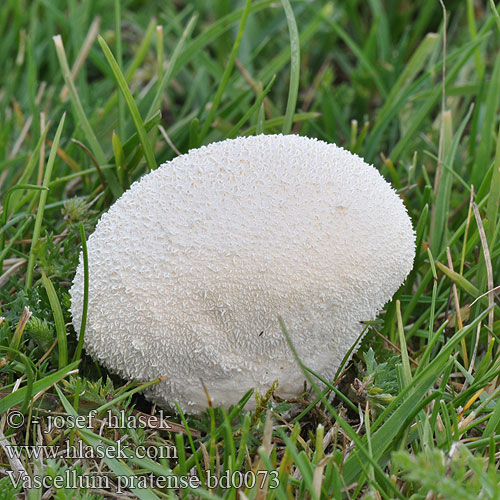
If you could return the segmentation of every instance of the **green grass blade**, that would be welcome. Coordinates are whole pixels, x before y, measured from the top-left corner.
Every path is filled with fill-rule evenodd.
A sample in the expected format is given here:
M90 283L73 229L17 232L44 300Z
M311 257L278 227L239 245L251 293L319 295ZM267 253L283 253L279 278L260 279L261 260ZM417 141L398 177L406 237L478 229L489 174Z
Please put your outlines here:
M49 279L42 270L42 281L50 302L51 307L53 314L57 336L58 343L59 365L59 369L61 369L67 365L68 359L67 345L66 330L61 305L54 287L50 279Z
M179 415L185 428L189 443L192 450L196 449L191 432L190 431L188 423L177 401L175 401L176 408ZM202 470L201 465L196 453L194 453L193 456L196 464L196 468L198 472L198 476L204 486L205 483L204 476Z
M251 0L246 0L245 6L243 10L239 27L236 38L229 56L229 58L216 93L212 101L211 107L198 136L200 141L203 141L215 117L222 98L222 96L227 85L238 53L241 41L250 10Z
M290 73L290 79L288 97L284 124L283 122L282 134L288 134L291 132L297 101L300 78L300 43L296 20L291 6L289 0L282 0L282 4L286 15L290 39L291 66Z
M412 140L425 119L430 115L432 110L438 102L442 92L441 87L437 86L432 91L430 95L412 117L411 121L406 129L405 133L399 140L390 153L390 157L395 163L403 152L407 150L410 142ZM455 80L467 61L471 57L476 47L484 40L484 33L483 36L479 36L474 42L470 42L463 47L458 59L455 63L449 70L446 77L446 88ZM439 69L438 66L435 70Z
M410 85L423 67L429 56L434 49L439 39L438 35L434 33L428 33L408 62L405 66L403 71L392 88L385 102L382 106L379 112L376 120L367 140L365 151L366 158L370 161L375 154L377 145L382 134L390 123L392 118L400 111L404 103L410 95Z
M400 344L404 381L405 387L411 385L412 377L405 336L404 331L401 313L401 305L400 300L396 300L396 312L397 322L398 336Z
M449 202L451 191L452 180L450 172L442 167L442 161L446 161L449 156L451 148L453 134L452 125L452 116L451 111L443 111L440 142L440 149L435 184L435 202L433 206L431 221L431 248L433 253L438 255L442 248L442 242L446 236L446 224L449 212Z
M36 367L33 362L24 354L17 349L7 346L0 346L0 351L6 351L13 354L12 359L19 357L24 366L27 380L26 385L24 388L24 400L20 409L21 414L25 414L31 402L34 392L33 387L36 375ZM15 399L13 397L10 401L4 402L6 398L0 399L0 414L16 405ZM9 395L13 396L17 391Z
M98 40L114 76L120 90L124 98L133 120L142 145L144 153L149 170L154 170L158 166L155 158L154 152L146 132L143 121L136 103L128 87L126 80L105 40L99 35Z
M161 79L159 82L155 96L146 115L147 119L151 118L155 111L155 110L159 105L163 94L172 77L173 71L182 50L183 50L186 39L189 38L193 30L197 20L197 16L193 15L190 20L174 50L171 57L166 70L163 74Z
M234 138L241 128L256 111L260 109L261 104L266 96L269 92L276 78L275 74L264 90L260 92L255 102L249 109L245 114L234 126L231 130L227 133L226 138ZM259 133L259 132L256 128L256 132Z
M128 477L131 482L127 481L128 489L137 496L140 500L159 500L159 497L149 488L140 488L136 483L135 487L132 482L135 476L133 470L121 460L104 455L102 459L117 476ZM91 446L96 449L102 445L101 437L97 435L85 428L78 428L78 434ZM64 395L59 387L55 386L56 390L66 412L75 418L79 416L71 404Z
M77 368L79 361L72 363L57 371L33 383L33 385L30 394L37 394L46 390L65 377L71 372ZM27 387L23 387L1 399L0 400L0 414L15 406L20 405L24 400L28 391Z
M413 379L411 384L405 387L401 392L388 406L373 425L371 438L376 457L381 457L407 421L409 415L419 413L415 409L420 406L422 399L439 377L450 360L450 355L456 344L476 326L487 313L487 310L471 323L455 334L441 350L436 358L418 376ZM359 451L355 451L346 461L344 465L344 479L348 482L352 481L359 472Z
M331 3L326 3L321 9L317 11L313 19L305 26L301 28L299 35L299 46L304 47L318 31L319 27L328 21L333 11L333 7ZM283 68L291 57L291 48L289 46L272 59L257 75L258 80L263 82L268 81Z
M41 190L40 195L39 204L36 217L28 263L25 284L25 290L31 288L33 277L35 258L35 249L40 235L43 219L44 212L48 194L48 190ZM65 114L63 114L55 135L52 147L49 156L46 168L43 182L43 186L47 188L49 184L51 177L56 155L65 121Z
M473 109L471 106L459 127L452 141L451 140L452 127L451 120L451 113L445 111L443 129L444 133L443 144L443 149L439 166L441 174L436 173L436 177L440 175L440 179L437 182L437 192L432 214L433 218L431 222L431 246L436 256L443 248L443 243L446 239L447 229L447 222L450 210L450 202L452 190L452 178L456 173L454 167L456 153L466 127L470 119Z
M29 184L18 184L9 189L5 198L4 203L2 215L2 219L1 223L2 227L6 226L7 222L9 203L12 196L16 191L31 190L43 190L47 191L49 187ZM3 257L2 257L5 246L5 242L6 232L2 231L0 238L0 270L4 269L3 268Z
M174 66L171 78L174 78L179 72L181 68L193 60L201 51L205 47L231 28L232 25L242 19L246 6L244 8L231 13L219 19L212 25L191 41L185 48ZM263 10L269 7L273 4L274 0L264 0L253 3L249 8L249 13L255 13ZM271 78L272 74L267 78L262 78L263 81L267 81Z
M116 57L119 68L122 69L123 65L122 44L121 23L121 13L120 0L114 0L115 31ZM120 137L124 137L123 136L125 129L125 105L122 94L118 94L118 132Z
M96 408L96 413L98 414L103 412L109 409L119 402L124 400L128 398L132 395L137 393L149 387L162 381L164 379L161 377L157 378L141 384L129 390L123 392L115 397L109 401Z
M463 276L456 272L452 270L437 260L435 263L438 268L456 284L470 295L475 298L480 294L479 289Z
M126 157L132 154L140 142L140 137L136 131L122 146L123 152ZM161 121L161 112L159 111L153 115L153 117L146 121L144 125L146 132L148 132L157 126ZM107 164L110 165L116 165L117 161L116 156L114 155L108 159Z
M76 113L75 121L81 126L84 134L97 161L101 166L105 164L106 160L104 152L94 132L86 115L76 89L67 60L65 51L61 36L56 34L53 39L65 82L69 90L70 98ZM106 180L113 194L117 198L123 193L113 172L107 171L105 174Z
M373 458L356 432L342 416L334 409L325 396L311 377L302 362L292 342L285 325L280 318L281 327L290 348L295 359L299 365L309 383L316 393L321 398L323 403L333 417L339 424L352 441L355 443L357 452L361 454L363 459L369 462L372 466L377 477L385 487L402 500L405 500L399 491L385 475L377 462ZM356 455L356 471L358 471L360 457ZM350 483L352 479L357 474L353 473L345 480ZM350 458L352 458L352 453ZM345 477L345 469L344 474Z
M488 221L488 226L487 228L488 232L487 236L489 245L493 247L495 243L495 230L497 223L498 215L500 211L500 126L497 136L497 138L495 157L488 199L486 210L486 214Z
M146 29L143 37L131 63L125 72L125 78L128 84L132 79L132 78L146 57L155 31L156 21L153 17L149 23ZM122 94L118 91L112 94L104 105L101 112L92 114L92 121L93 123L106 116L114 109L117 104L119 96Z
M480 139L477 155L473 163L470 178L471 184L478 187L485 174L491 162L491 156L493 145L493 139L496 135L496 124L498 116L498 108L500 100L500 51L496 58L491 80L488 84L488 88L485 105L484 116L482 126L480 133L481 141Z
M18 184L28 183L31 176L39 158L40 153L42 145L45 141L49 128L49 124L47 124L41 134L31 155L24 171L18 181ZM13 211L17 211L19 208L19 203L22 193L21 191L12 195L12 207Z
M355 41L335 20L328 17L324 17L324 22L328 24L332 29L344 42L358 59L361 65L368 71L376 86L385 99L387 95L386 89L377 69L374 65L364 53L363 51Z
M263 123L262 132L271 129L277 128L282 126L285 120L285 116L280 116L264 121ZM307 112L305 113L295 113L293 117L293 123L312 120L317 118L321 115L317 112ZM242 135L248 136L249 135L253 135L256 133L258 125L253 125L246 130Z

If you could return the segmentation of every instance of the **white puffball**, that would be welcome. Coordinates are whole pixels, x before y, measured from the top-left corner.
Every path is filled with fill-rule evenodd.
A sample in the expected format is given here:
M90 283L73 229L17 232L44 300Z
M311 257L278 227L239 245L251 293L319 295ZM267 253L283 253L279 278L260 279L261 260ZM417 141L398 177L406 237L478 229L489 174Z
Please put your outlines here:
M294 360L277 318L281 315L303 362L324 377L333 377L342 359L363 330L363 321L372 320L400 286L411 269L415 251L415 234L403 202L377 170L355 155L335 145L296 135L262 135L213 143L168 162L133 184L103 215L88 242L90 286L85 344L86 351L111 371L129 379L147 381L165 375L166 380L152 387L145 395L162 405L172 408L176 399L183 410L196 414L208 406L202 380L215 405L235 405L249 388L267 389L278 379L278 394L286 398L302 393L304 376ZM81 257L71 291L74 330L80 331L83 301L83 266Z

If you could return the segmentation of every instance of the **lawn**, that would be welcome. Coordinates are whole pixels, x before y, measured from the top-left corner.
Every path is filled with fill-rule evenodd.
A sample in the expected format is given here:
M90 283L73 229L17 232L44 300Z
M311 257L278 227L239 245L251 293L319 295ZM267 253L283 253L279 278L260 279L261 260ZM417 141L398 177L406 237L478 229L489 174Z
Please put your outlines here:
M500 216L500 16L493 0L429 1L390 0L346 1L266 0L230 1L4 0L0 6L0 197L2 208L0 249L0 499L194 498L261 499L500 499L500 384ZM230 409L210 407L200 417L169 410L164 417L140 392L157 381L140 382L121 379L88 356L71 323L69 290L86 240L102 214L137 180L159 165L193 149L225 138L259 134L300 134L340 145L374 165L402 198L415 227L417 243L413 271L375 321L369 323L353 357L340 368L334 380L319 380L312 366L304 366L305 393L288 401L272 393L248 393ZM253 413L243 407L250 398L258 402ZM124 425L140 418L144 425Z

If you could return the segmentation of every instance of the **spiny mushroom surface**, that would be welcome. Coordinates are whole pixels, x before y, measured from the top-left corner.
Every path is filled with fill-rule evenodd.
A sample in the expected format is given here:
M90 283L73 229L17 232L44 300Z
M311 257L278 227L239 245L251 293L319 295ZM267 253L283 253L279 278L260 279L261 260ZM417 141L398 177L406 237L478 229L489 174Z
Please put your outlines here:
M269 389L275 379L279 381L277 393L285 398L302 393L304 377L294 360L277 318L281 315L303 362L324 377L331 377L363 329L363 321L372 320L400 286L411 269L414 256L415 237L411 222L401 199L377 171L359 157L335 145L297 135L262 135L218 142L178 157L138 180L103 215L88 242L90 287L85 342L86 351L110 370L129 379L147 381L163 375L167 380L154 386L145 394L161 405L172 408L176 399L183 410L196 414L208 406L202 380L215 406L235 404L249 388ZM81 257L71 291L74 330L80 331L83 301L83 266Z

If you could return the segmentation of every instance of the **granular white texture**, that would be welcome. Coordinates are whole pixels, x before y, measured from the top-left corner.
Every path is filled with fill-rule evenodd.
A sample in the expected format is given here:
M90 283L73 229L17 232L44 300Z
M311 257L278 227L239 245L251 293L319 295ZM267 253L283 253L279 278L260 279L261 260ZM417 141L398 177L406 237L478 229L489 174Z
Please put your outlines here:
M183 410L196 414L208 406L203 381L215 405L234 405L249 388L269 389L275 379L279 381L278 394L286 398L303 392L304 376L294 360L277 318L281 316L304 364L327 378L333 376L346 353L363 330L363 321L372 320L403 282L412 267L415 249L415 234L403 202L377 170L359 157L335 145L296 135L262 135L218 142L177 157L133 184L103 215L88 242L90 284L85 346L87 352L110 370L128 379L147 381L164 375L167 379L148 390L146 395L163 406L173 407L176 399ZM73 323L77 333L80 329L83 301L83 268L82 257L71 290Z

